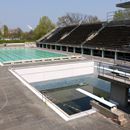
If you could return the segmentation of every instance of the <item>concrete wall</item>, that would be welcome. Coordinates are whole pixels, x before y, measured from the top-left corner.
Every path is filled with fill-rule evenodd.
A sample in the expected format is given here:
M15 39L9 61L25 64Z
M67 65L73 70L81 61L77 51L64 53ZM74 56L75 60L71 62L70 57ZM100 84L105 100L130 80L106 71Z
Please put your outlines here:
M80 45L79 47L74 46L70 46L72 47L65 45L63 45L67 48L66 50L62 50L62 45L58 44L41 43L41 44L41 48L47 48L42 46L43 45L57 46L61 46L61 49L54 48L56 49L54 50L65 51L74 53L78 53L88 55L99 57L112 59L116 61L118 60L129 61L130 61L130 53L126 52L122 52L121 50L121 52L118 50L119 51L115 50L109 50L105 49L105 50L90 48L92 47L87 47L87 48L83 46L82 49ZM47 49L52 49L52 47L51 47ZM40 48L39 44L40 45L39 43L38 48L39 46ZM119 55L120 54L122 55Z
M94 62L78 62L76 63L68 63L53 65L35 67L19 69L16 69L15 72L28 82L30 83L43 81L59 79L64 78L79 76L84 75L90 74L94 73Z
M121 111L116 108L113 108L110 110L105 107L101 105L97 102L95 101L91 101L91 104L93 108L95 108L102 114L108 118L109 118L115 122L116 123L122 126L126 125L127 121L125 117L125 114Z
M119 105L123 106L127 106L128 102L128 89L125 84L120 83L116 82L112 81L114 82L111 82L111 89L110 96L110 100L112 100L118 103L119 103Z

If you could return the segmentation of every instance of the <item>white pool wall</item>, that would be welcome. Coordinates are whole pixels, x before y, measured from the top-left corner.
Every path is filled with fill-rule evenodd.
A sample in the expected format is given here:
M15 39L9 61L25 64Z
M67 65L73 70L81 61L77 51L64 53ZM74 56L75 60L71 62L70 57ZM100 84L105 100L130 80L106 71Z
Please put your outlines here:
M15 69L15 72L18 74L25 80L29 83L39 82L44 81L60 79L65 78L73 77L77 76L93 74L94 72L94 62L90 62L92 61L88 62L82 62L72 63L68 63L60 64L52 66L53 65L49 66L50 65L46 66L43 66L27 68L19 69Z

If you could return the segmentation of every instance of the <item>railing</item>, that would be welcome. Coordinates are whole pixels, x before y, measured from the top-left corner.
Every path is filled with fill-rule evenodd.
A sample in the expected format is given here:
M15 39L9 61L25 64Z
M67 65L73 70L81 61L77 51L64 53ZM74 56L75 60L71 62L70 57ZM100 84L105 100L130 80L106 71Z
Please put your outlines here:
M113 21L113 16L114 18L115 11L111 11L113 12L108 12L107 15L107 22Z
M130 84L130 68L119 65L106 64L106 63L99 62L98 61L97 66L98 75L101 76L114 80L127 84Z
M129 17L130 11L128 10L119 10L119 14L120 13L124 15L120 15L116 17L116 13L118 13L118 11L112 11L107 13L107 22L113 21L117 21L130 20L130 15Z

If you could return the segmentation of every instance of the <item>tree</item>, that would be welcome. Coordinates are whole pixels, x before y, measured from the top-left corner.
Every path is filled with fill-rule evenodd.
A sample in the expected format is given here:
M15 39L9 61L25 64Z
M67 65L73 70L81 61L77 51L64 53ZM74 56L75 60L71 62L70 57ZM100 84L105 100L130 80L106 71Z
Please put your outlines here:
M16 30L17 34L16 32L16 37L21 38L23 32L21 28L18 27Z
M2 37L1 29L0 32L0 41Z
M47 16L45 16L41 17L41 18L38 25L37 26L34 30L35 39L39 39L40 38L49 32L53 29L55 28L55 26L52 22Z
M23 33L22 29L18 27L18 28L10 30L9 35L8 33L9 37L9 38L14 39L19 38L17 39L21 39Z
M120 10L116 11L114 15L113 20L125 20L130 19L130 9L126 9L124 10Z
M4 37L8 37L9 31L8 26L6 25L4 25L2 31L4 32L2 32Z
M22 33L22 40L30 41L34 41L35 39L34 32L31 30L30 32L26 32Z
M58 20L57 24L60 26L66 26L70 25L84 23L82 24L89 23L96 23L100 21L97 16L85 15L78 13L67 13L67 14L63 16L58 18Z

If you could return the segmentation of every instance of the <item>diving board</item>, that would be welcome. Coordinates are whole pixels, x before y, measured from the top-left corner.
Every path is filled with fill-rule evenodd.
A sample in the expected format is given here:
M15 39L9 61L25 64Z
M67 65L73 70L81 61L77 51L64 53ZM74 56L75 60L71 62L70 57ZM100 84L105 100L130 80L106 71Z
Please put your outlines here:
M84 94L99 102L111 108L116 107L116 105L106 100L95 95L84 90L79 88L76 89L76 90L83 94Z

